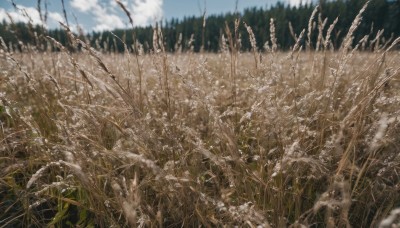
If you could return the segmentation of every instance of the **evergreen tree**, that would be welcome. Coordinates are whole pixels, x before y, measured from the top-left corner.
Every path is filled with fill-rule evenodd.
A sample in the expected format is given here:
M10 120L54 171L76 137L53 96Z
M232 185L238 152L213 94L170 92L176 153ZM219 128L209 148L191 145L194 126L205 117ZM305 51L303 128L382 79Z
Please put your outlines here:
M203 37L203 18L191 16L179 20L174 18L164 22L162 27L165 49L170 52L174 52L181 33L183 50L189 50L192 44L194 51L199 52L204 41L204 51L217 52L220 48L220 39L225 30L225 23L231 26L233 32L233 22L239 17L242 22L239 29L242 51L247 51L251 49L247 31L243 25L243 21L252 28L257 42L257 46L261 50L270 37L269 31L270 19L274 17L277 38L279 47L283 50L289 49L295 42L289 30L289 22L291 23L294 33L299 34L303 28L307 28L310 16L315 7L312 3L295 7L279 2L269 8L247 8L240 14L229 13L209 16L206 20L206 25ZM366 35L370 35L369 40L374 39L378 31L384 29L382 37L388 38L400 36L400 0L372 0L363 15L363 20L354 35L356 43ZM0 25L0 35L8 46L20 49L22 44L40 45L45 46L46 42L43 36L48 35L54 38L64 45L68 46L68 39L65 32L59 28L46 31L41 27L22 23L10 24L4 20ZM365 4L365 0L339 0L333 1L319 0L319 10L322 18L328 18L328 26L325 26L324 33L335 18L339 16L339 20L332 34L332 38L335 48L338 47L359 10ZM152 47L153 28L149 26L142 28L135 28L136 31L117 29L112 32L125 43L131 52L134 41L134 34L137 41L142 44L146 52ZM92 46L107 51L124 52L124 44L109 31L103 32L93 32L88 36ZM315 44L317 37L317 28L314 28L312 40ZM318 23L318 14L314 19L314 23Z

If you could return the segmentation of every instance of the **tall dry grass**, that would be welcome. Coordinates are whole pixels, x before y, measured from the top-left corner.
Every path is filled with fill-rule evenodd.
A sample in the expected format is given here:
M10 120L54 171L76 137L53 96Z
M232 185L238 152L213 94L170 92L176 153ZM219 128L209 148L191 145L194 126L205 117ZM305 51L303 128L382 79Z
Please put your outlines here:
M279 52L271 21L271 44L265 44L266 52L259 52L254 44L252 53L240 52L239 35L227 26L220 54L166 53L163 47L163 37L159 29L154 29L153 52L145 54L138 50L135 54L103 54L69 33L72 45L82 45L82 53L71 53L52 38L46 39L62 51L39 53L29 46L23 53L10 51L3 42L0 65L0 191L0 227L30 226L163 227L221 226L268 227L339 227L398 226L400 201L400 108L400 53L395 49L398 39L384 46L378 45L374 52L362 51L362 43L374 40L369 37L353 46L352 34L361 19L361 13L356 19L340 50L332 50L329 38L336 21L325 30L321 19L318 45L311 44L312 26L300 34L292 34L298 41L291 52ZM307 39L305 53L301 44ZM315 20L316 10L309 21ZM251 27L246 27L251 37ZM243 26L238 20L235 26Z

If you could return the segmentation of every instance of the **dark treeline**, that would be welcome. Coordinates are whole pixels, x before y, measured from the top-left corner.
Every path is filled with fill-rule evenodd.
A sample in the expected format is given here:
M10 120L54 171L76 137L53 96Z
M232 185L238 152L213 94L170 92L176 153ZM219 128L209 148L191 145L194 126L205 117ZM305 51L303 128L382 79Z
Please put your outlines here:
M293 7L282 3L278 3L268 9L258 8L249 8L238 14L232 13L217 15L212 15L206 18L206 22L203 28L203 17L186 17L181 20L173 19L162 23L165 50L173 52L179 49L185 50L192 49L197 52L201 50L213 52L220 50L222 34L226 34L226 24L233 33L235 20L240 18L240 24L238 31L241 42L242 51L250 50L251 46L248 33L245 27L244 22L252 28L257 42L257 46L261 50L266 42L270 41L270 19L274 18L275 24L277 41L279 48L285 50L294 45L295 41L289 29L289 23L291 23L294 33L299 34L303 29L308 27L309 18L316 5L303 5L299 7ZM369 41L374 39L379 31L383 29L382 44L389 39L400 36L400 0L393 1L385 0L372 0L363 15L363 19L359 27L354 34L355 42L369 34ZM339 19L332 33L333 44L336 49L346 34L354 18L365 3L365 0L342 0L332 1L320 0L319 14L314 19L313 40L316 41L318 32L318 25L327 17L327 23L324 29L324 34L332 22L338 17ZM0 34L9 48L20 49L28 44L45 49L50 44L40 41L41 34L45 34L54 38L67 47L68 39L63 29L57 29L46 31L39 26L20 24L8 24L4 21L0 26ZM107 51L124 51L124 44L115 38L114 34L126 43L131 50L133 42L132 30L117 29L112 32L93 32L85 37L86 41L90 42L92 46ZM134 33L136 38L143 46L145 51L152 48L153 28L149 26L144 28L135 28Z

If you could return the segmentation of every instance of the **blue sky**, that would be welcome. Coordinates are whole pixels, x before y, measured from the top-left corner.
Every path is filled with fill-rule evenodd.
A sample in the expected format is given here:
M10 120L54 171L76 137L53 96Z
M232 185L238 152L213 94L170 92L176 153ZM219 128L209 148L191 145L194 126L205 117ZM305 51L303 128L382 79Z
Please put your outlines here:
M157 21L174 18L182 19L185 16L202 15L202 11L205 7L208 15L235 11L236 0L120 0L128 9L132 14L135 26L141 26L152 25ZM87 32L106 30L117 28L123 28L128 26L128 19L117 5L114 0L64 0L66 8L69 23L72 27L76 26L75 16L80 26ZM4 20L9 21L9 16L15 21L22 21L26 22L30 20L35 24L41 24L40 16L37 10L37 0L14 0L19 9L17 11L12 7L11 0L0 0L0 21ZM54 28L58 26L58 21L64 21L62 10L61 0L41 0L41 7L44 11L44 3L47 2L48 6L48 18L46 26L50 28ZM275 4L277 0L238 0L238 10L241 11L246 8L253 7L260 7L264 8L269 6ZM293 5L298 5L301 0L280 0ZM30 19L23 14L29 14Z

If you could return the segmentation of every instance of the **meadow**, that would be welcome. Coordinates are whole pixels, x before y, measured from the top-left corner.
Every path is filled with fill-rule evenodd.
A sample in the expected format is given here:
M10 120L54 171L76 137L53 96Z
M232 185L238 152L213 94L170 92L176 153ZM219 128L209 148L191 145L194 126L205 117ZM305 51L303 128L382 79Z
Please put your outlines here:
M317 43L310 43L311 29L307 27L299 36L291 51L279 51L273 31L264 51L241 51L235 31L228 28L219 53L165 52L161 30L155 29L152 50L145 54L137 44L135 52L114 53L92 48L69 32L72 45L82 47L80 52L71 52L51 37L46 38L59 52L45 51L40 53L34 46L25 46L23 52L14 52L2 41L0 75L0 227L234 227L400 227L400 65L399 38L383 43L378 35L354 42L352 34L361 20L361 13L355 20L340 48L333 50L330 38L331 24L325 33L319 32Z

